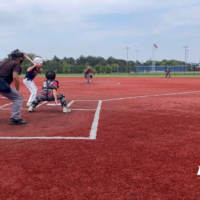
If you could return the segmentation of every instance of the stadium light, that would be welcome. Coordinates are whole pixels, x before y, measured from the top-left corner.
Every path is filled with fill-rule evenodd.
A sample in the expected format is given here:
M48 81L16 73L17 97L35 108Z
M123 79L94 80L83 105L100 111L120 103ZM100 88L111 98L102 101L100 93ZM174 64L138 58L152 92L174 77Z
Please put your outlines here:
M124 48L127 49L127 74L128 72L128 50L131 48L129 47Z
M186 67L187 60L187 56L189 49L188 51L188 46L184 46L183 48L185 48L185 65Z

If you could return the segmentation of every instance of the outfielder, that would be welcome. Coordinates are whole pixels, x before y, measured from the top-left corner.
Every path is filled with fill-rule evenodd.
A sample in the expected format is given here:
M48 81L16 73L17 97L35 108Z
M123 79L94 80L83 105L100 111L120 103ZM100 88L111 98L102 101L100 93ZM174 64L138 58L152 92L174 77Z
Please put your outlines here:
M33 81L33 80L36 76L37 74L42 72L43 71L41 67L43 62L42 58L38 57L35 57L33 61L35 64L27 69L27 72L24 79L23 78L23 82L27 88L28 88L31 93L31 94L28 100L27 105L29 107L34 99L36 98L38 93L38 89Z
M169 76L170 79L171 77L169 66L168 68L167 66L165 79Z
M67 103L65 97L65 95L61 94L62 93L57 94L57 90L59 87L59 83L56 79L55 81L56 75L57 74L53 71L51 70L47 72L46 73L46 79L43 83L43 87L40 96L37 96L31 104L31 105L28 110L29 112L33 112L33 111L41 101L55 101L56 105L59 98L62 108L62 109L64 113L68 113L72 111L68 109Z

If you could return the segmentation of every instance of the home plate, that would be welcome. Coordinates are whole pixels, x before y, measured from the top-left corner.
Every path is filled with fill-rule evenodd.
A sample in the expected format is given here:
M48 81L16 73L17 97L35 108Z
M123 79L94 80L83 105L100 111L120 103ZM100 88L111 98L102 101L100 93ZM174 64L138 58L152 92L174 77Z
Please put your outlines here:
M60 106L62 104L59 103L57 104L45 104L48 106Z

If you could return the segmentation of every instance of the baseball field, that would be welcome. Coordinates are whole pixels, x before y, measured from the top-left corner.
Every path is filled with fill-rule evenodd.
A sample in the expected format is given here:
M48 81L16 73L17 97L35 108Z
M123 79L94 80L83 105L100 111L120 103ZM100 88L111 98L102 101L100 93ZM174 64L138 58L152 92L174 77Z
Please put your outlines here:
M21 117L27 121L27 125L15 126L8 125L12 103L0 95L0 200L8 200L51 200L66 200L121 200L144 199L150 200L171 199L200 199L200 178L197 174L200 166L200 122L199 118L200 112L200 83L199 78L179 77L165 80L161 75L160 77L95 77L89 85L82 77L57 77L60 84L59 92L65 94L71 113L62 113L62 106L53 106L54 102L42 102L32 114L27 111L26 103L30 94L27 88L22 84L22 76L20 80L24 101ZM44 77L38 77L34 81L40 92Z

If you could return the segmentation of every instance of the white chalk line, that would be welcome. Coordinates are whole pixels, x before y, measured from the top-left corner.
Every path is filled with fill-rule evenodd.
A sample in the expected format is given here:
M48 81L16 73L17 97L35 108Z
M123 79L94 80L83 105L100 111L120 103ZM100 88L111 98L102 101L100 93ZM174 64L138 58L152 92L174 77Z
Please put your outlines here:
M78 111L94 111L97 109L71 109L69 110ZM9 111L12 109L10 108L0 108L0 110L4 110L7 111L5 110ZM28 111L28 108L23 108L20 110L24 110Z
M95 140L97 136L97 131L99 118L101 107L103 101L123 100L128 99L142 98L153 97L168 96L181 95L186 94L199 93L200 91L193 91L189 92L174 93L162 94L149 95L139 96L131 97L121 98L111 99L103 100L99 100L99 102L96 110L94 119L92 125L89 138L87 137L0 137L0 139L82 139L82 140L86 139L87 140L91 139ZM73 100L67 105L69 106L75 102L73 101L98 101L96 100ZM43 104L46 103L45 101Z
M97 109L72 109L70 110L79 111L93 111ZM1 105L0 110L11 110L11 108L3 108L6 106L11 104L6 104L2 106ZM73 100L66 106L70 107L74 102L74 100ZM35 108L38 108L40 106L44 105L44 104L48 102L46 101L41 104L38 104L40 105ZM55 107L55 104L46 104L49 106L53 106L54 105ZM22 108L22 110L28 110L28 108Z
M74 100L73 100L66 106L70 107L74 102Z
M61 103L56 103L58 104L53 103L55 104L45 104L48 106L61 106Z
M91 129L89 138L92 139L96 139L97 133L98 124L99 120L100 113L102 102L103 101L99 101L95 114Z
M100 112L102 101L99 101L99 103L97 107L97 109L71 109L74 110L79 110L90 111L94 111L96 110L94 118L89 137L63 137L59 136L47 137L42 136L40 137L0 137L0 141L1 139L4 140L94 140L96 139L98 123L99 119ZM68 107L74 103L74 100L72 100L68 105Z
M44 102L40 104L35 108L37 108L47 103L49 101L44 101Z
M85 102L90 101L101 101L99 100L73 100L76 101L87 101Z
M2 106L0 106L0 109L9 105L12 105L14 103L8 103L10 104L5 104Z
M70 110L74 110L77 111L75 110L80 111L95 111L97 109L72 109Z
M13 139L18 140L18 139L21 140L56 140L54 139L59 140L60 138L60 140L64 139L62 140L71 140L69 139L74 140L74 139L79 140L93 140L92 138L86 137L62 137L57 136L53 137L0 137L0 139L13 140Z
M175 93L161 94L149 95L139 96L129 97L119 98L113 99L101 100L105 102L108 101L122 100L131 99L141 98L154 97L169 96L181 95L186 94L200 93L200 91L190 91L192 92L187 92Z

